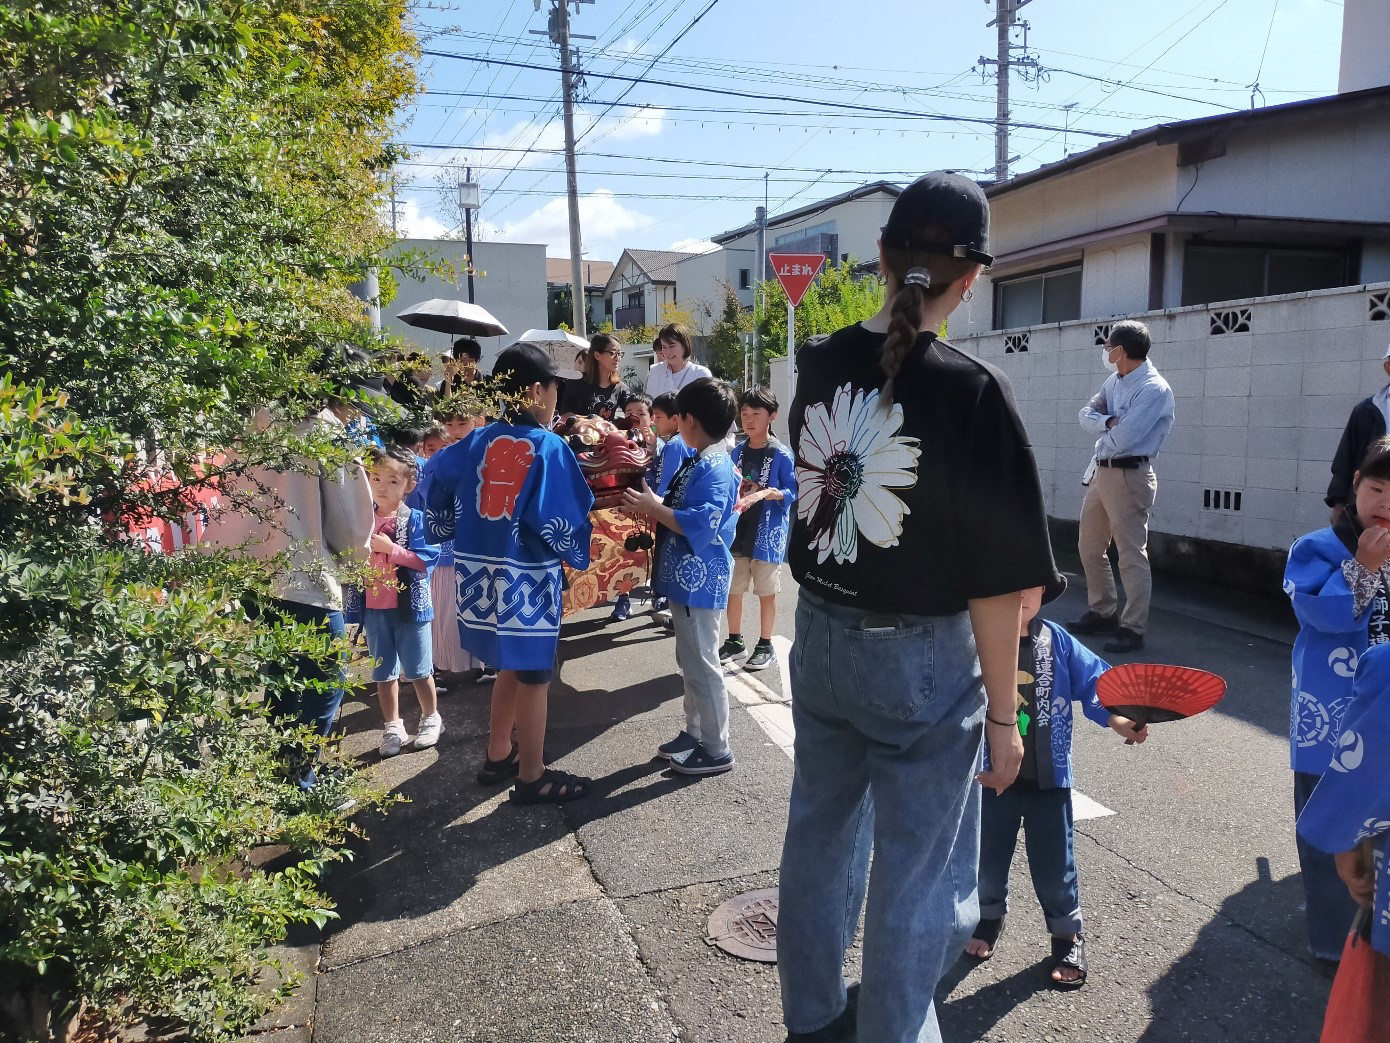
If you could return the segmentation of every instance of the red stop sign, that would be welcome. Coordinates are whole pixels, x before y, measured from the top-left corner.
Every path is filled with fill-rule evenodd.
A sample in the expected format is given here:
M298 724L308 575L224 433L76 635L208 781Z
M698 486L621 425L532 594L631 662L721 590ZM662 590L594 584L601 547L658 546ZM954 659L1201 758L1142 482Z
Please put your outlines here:
M767 254L768 260L792 307L798 307L810 286L823 267L826 259L823 254L775 253Z

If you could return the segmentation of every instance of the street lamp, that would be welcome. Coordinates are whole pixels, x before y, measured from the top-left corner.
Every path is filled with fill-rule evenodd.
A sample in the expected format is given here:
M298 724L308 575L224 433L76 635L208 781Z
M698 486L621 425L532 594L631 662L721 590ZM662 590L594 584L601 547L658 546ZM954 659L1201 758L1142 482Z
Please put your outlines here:
M480 185L471 181L471 167L467 167L464 180L458 183L458 202L464 216L466 254L468 303L474 303L472 219L472 212L481 207L481 198Z

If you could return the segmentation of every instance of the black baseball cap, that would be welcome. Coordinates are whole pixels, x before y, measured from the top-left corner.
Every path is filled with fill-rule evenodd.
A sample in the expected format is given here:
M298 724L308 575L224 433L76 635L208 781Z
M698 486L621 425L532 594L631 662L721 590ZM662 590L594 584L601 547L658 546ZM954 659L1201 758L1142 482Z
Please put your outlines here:
M521 341L504 349L498 357L493 367L492 376L497 379L509 390L522 390L538 382L547 385L560 379L558 369L553 359L544 349L530 342Z
M887 223L881 230L881 242L887 247L968 259L987 266L995 260L988 252L989 205L983 190L975 181L963 175L946 171L934 171L916 180L900 194L893 207ZM951 241L913 239L914 231L926 225L941 225L950 232Z
M1054 574L1051 580L1044 586L1041 603L1045 605L1057 599L1066 591L1068 584L1066 576L1059 571L1054 570Z

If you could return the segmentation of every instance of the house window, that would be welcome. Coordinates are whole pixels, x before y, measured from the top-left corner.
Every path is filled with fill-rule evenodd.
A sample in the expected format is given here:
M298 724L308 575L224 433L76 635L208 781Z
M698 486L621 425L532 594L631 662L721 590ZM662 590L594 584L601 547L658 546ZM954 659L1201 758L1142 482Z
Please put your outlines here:
M739 289L746 290L750 288L751 282L751 270L746 268L739 269Z
M611 297L604 299L604 314L611 316L613 312L613 301Z
M1185 250L1182 289L1182 305L1194 305L1331 288L1353 283L1351 256L1346 249L1275 245L1190 243Z
M628 293L627 298L627 307L640 307L644 304L643 294L640 290Z
M994 329L1007 329L1080 319L1082 267L1076 265L1011 279L994 281Z
M779 246L824 234L834 234L836 230L836 221L832 220L811 227L781 234L774 238L774 246Z

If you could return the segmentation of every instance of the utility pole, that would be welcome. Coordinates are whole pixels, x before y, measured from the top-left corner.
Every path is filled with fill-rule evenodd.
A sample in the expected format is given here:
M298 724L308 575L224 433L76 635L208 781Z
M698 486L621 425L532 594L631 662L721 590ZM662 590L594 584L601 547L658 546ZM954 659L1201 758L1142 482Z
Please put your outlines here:
M586 310L587 301L582 275L582 242L579 215L573 107L578 78L570 46L571 39L595 39L595 37L571 34L569 26L569 4L595 3L595 0L551 0L552 7L547 32L553 44L560 49L570 252L571 267L573 332L580 337L586 336L587 319ZM535 0L537 11L542 0Z
M393 174L390 180L389 195L392 236L393 240L399 238L398 230L399 208L397 197L398 182L397 177Z
M994 177L996 181L1007 181L1011 159L1009 149L1009 128L1011 116L1009 102L1011 72L1017 69L1025 80L1038 78L1040 70L1037 58L1027 52L1027 37L1028 23L1017 18L1018 11L1032 0L993 0L996 15L986 26L997 29L997 57L992 59L981 56L977 63L982 66L995 66L997 84ZM1012 29L1022 27L1024 40L1019 44L1012 43ZM1014 51L1022 52L1015 57Z
M467 294L469 303L475 303L474 288L474 270L472 224L473 206L464 205L465 233L465 245L467 260ZM465 185L472 183L471 166L466 166Z
M755 220L757 231L757 243L758 265L754 286L755 298L755 338L753 372L753 378L756 383L761 383L765 352L762 343L760 327L761 310L759 305L762 295L762 287L766 277L766 249L767 207L756 207ZM765 172L765 186L767 177Z

